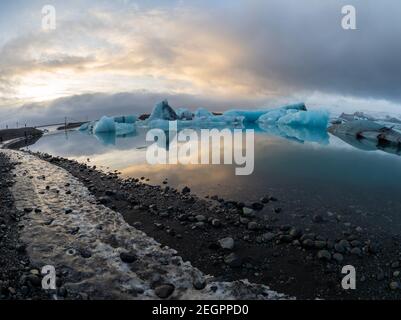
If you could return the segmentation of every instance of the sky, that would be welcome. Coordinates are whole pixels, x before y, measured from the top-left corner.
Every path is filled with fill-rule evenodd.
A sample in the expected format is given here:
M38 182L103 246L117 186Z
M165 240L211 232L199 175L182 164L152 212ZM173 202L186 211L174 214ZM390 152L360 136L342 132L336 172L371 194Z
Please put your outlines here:
M96 119L104 114L112 115L149 112L154 104L167 97L173 106L191 108L206 107L217 111L237 107L254 108L300 102L304 102L312 108L326 108L334 112L363 110L401 115L401 2L397 0L259 0L195 0L191 1L143 0L72 0L68 1L2 0L0 4L0 127L17 123L40 124L51 122L62 122L65 116L72 120ZM344 5L353 5L356 10L356 30L343 30L341 23L343 16L341 10ZM56 10L56 30L42 30L42 7L51 4Z

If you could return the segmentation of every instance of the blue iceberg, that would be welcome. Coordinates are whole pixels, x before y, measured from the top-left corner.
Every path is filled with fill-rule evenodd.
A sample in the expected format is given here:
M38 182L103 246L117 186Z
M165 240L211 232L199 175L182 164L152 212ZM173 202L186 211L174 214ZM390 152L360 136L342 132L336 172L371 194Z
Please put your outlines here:
M284 125L296 127L301 127L306 126L310 128L327 128L328 123L329 119L329 113L326 111L322 111L304 111L292 112L288 113L279 119L277 122L280 125Z
M128 115L126 116L122 115L124 116L119 116L113 117L114 122L118 123L131 124L135 123L137 120L137 116L133 115Z
M176 113L179 120L192 120L194 118L194 114L190 111L188 109L182 108L178 108L180 109L177 109Z
M169 105L167 100L164 100L156 105L153 110L150 116L146 121L148 122L161 119L166 120L173 121L178 119L178 117L176 113L173 108Z
M93 131L95 134L100 133L111 132L115 132L116 130L116 124L113 118L105 116L103 116L95 125L93 129Z
M297 104L289 105L281 107L281 108L274 109L270 109L248 110L229 110L223 113L224 116L239 116L244 117L244 121L247 122L257 122L258 119L264 114L272 112L272 111L286 113L287 110L304 111L306 110L306 107L304 103L299 103Z
M208 110L204 108L198 108L195 112L194 114L195 118L209 118L214 117L213 113Z

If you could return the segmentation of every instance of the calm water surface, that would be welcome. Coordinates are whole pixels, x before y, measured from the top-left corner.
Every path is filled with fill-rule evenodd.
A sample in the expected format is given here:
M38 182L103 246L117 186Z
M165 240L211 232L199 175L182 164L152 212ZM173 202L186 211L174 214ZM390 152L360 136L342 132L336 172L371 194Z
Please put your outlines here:
M235 165L148 165L145 156L146 152L145 129L138 129L133 135L122 137L111 135L95 136L77 131L62 132L45 136L27 149L34 151L39 151L80 161L86 163L90 158L90 164L106 170L119 170L125 176L150 178L150 184L159 184L167 178L170 186L181 188L188 185L199 196L217 195L226 199L234 199L248 202L257 200L266 194L285 199L283 206L287 206L293 210L307 210L324 214L328 212L359 214L374 224L379 223L392 232L401 231L401 156L378 150L368 151L356 148L333 136L323 133L298 130L279 132L275 129L266 129L255 128L255 166L254 173L248 176L235 176Z

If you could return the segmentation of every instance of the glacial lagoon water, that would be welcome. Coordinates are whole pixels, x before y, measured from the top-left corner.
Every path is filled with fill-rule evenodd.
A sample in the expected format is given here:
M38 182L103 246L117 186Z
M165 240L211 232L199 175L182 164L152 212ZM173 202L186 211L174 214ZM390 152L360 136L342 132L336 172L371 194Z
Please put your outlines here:
M235 176L235 165L149 165L146 160L146 146L151 144L145 141L146 129L140 127L134 134L118 137L112 134L91 135L78 131L59 132L46 135L27 149L34 151L39 151L76 160L96 166L107 171L119 170L123 176L149 179L149 184L161 184L166 178L169 185L180 189L188 185L198 196L217 195L225 199L232 199L248 202L256 201L267 194L283 200L279 205L293 212L306 211L312 213L342 215L359 215L372 225L379 225L387 232L398 234L401 229L401 156L362 145L358 148L358 140L351 144L325 132L316 132L304 129L294 129L283 132L275 128L263 128L253 127L255 131L255 154L254 173L248 176Z

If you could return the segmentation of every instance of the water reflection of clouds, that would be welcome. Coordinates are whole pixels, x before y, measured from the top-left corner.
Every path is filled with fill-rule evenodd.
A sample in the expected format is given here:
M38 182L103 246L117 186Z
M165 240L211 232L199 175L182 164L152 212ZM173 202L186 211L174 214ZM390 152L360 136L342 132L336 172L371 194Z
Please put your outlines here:
M158 183L162 181L167 177L174 186L183 186L188 184L190 178L190 185L195 188L202 189L202 187L213 185L215 186L230 180L234 174L233 167L228 165L183 165L179 164L175 165L158 165L138 164L136 165L132 165L121 170L123 176L130 177L140 177L144 176Z

